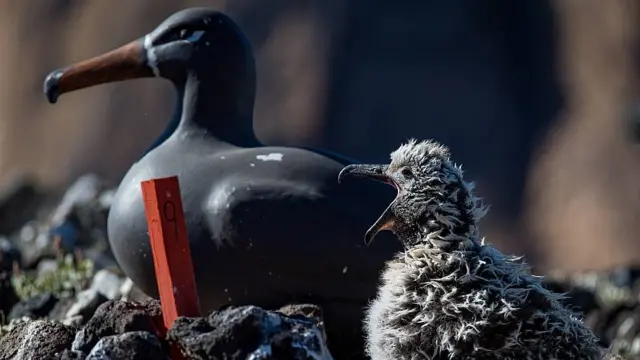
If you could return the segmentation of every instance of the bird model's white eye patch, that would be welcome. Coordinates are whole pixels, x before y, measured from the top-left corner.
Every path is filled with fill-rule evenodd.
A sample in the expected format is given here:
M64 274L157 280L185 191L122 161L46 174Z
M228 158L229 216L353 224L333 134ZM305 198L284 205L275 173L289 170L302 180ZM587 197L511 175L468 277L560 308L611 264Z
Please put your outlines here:
M203 36L204 32L205 31L199 30L197 31L195 31L187 38L185 40L193 43L196 42Z

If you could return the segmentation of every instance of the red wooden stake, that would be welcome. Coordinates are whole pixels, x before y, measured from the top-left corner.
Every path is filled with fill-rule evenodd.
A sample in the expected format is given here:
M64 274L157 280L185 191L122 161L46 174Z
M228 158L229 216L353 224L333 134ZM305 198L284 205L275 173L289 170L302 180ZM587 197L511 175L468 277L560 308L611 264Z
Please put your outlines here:
M200 315L199 303L186 226L180 193L178 178L175 176L171 177L148 180L141 183L151 245L154 261L155 271L162 309L164 324L168 330L179 316L195 317Z

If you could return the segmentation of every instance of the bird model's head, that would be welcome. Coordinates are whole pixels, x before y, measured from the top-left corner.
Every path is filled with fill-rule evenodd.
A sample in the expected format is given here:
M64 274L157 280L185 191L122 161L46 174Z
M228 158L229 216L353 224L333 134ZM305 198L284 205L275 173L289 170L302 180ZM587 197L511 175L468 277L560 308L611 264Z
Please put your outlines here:
M196 82L208 81L217 84L228 92L241 90L233 88L234 84L243 85L247 82L255 82L255 66L251 48L247 39L234 21L225 14L209 8L190 8L178 12L170 16L150 33L126 45L107 53L52 72L47 77L44 83L44 90L49 101L55 104L60 94L100 84L137 78L160 77L182 86L189 80Z
M424 241L430 246L457 248L478 236L476 223L487 211L473 194L473 183L466 183L462 177L462 169L451 162L449 149L433 140L419 142L412 140L401 146L391 154L391 163L387 165L372 165L354 164L345 167L339 174L339 180L348 175L360 176L384 182L396 188L397 196L365 235L365 241L368 245L379 231L390 230L408 247Z

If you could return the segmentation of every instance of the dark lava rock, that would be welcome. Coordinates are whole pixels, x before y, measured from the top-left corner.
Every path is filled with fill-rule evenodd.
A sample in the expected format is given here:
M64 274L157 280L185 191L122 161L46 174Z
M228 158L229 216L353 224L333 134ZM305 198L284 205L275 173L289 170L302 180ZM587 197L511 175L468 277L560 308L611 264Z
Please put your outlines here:
M48 315L48 319L52 320L63 321L66 317L68 310L74 305L76 301L76 297L63 297L57 302L51 311Z
M36 359L54 359L72 344L75 333L75 329L64 325L58 322L42 320L36 320L18 324L7 334L0 341L0 360L6 360L13 359L17 360Z
M277 311L282 313L290 317L296 317L300 316L304 318L309 318L313 320L318 323L323 322L323 314L322 309L318 306L314 304L289 304L291 305L286 305L277 310Z
M18 234L14 234L11 239L15 245L19 248L22 255L21 260L21 268L27 270L32 270L36 269L41 261L45 259L55 259L57 251L53 245L54 239L50 235L46 234L46 226L34 221L30 221L24 225Z
M626 360L636 360L640 359L640 305L622 305L612 308L604 308L589 314L585 320L585 322L594 332L599 338L603 347L611 347L615 352L623 355Z
M21 253L22 267L26 269L35 269L43 259L55 259L59 253L74 253L78 250L87 258L92 259L97 269L116 265L115 259L108 245L107 234L107 222L108 212L114 189L106 189L101 179L91 173L82 176L73 184L67 190L62 197L51 195L47 197L47 202L39 209L40 216L28 218L21 223L19 228L10 233L13 242ZM56 198L59 198L56 205Z
M599 339L602 347L611 349L608 359L614 359L613 354L620 354L625 360L640 360L640 268L631 266L602 271L590 271L579 273L567 273L557 272L548 277L545 281L546 287L558 292L566 292L568 297L565 301L567 305L583 314L585 324L591 328Z
M10 275L7 273L0 273L0 312L4 318L11 310L20 300L15 292L13 287L11 283Z
M603 309L591 313L586 317L585 322L601 339L606 346L612 344L614 340L623 340L631 342L640 334L640 306L619 306L611 309Z
M117 301L109 301L99 306L92 318L87 323L82 330L78 332L73 343L72 349L86 352L90 352L100 339L104 337L135 331L145 331L154 334L158 333L159 326L162 322L161 308L159 302L155 300L151 300L141 303Z
M94 174L89 173L78 178L67 190L52 214L49 222L51 234L60 238L60 246L66 251L72 251L78 246L86 249L96 243L107 244L106 224L110 202L104 200L102 195L107 191L101 178Z
M58 359L56 360L85 360L87 356L85 352L69 350L68 349L61 353Z
M14 263L21 265L21 258L22 258L20 250L12 243L6 238L0 236L0 272L12 272Z
M159 339L151 333L143 331L138 331L109 336L103 338L96 344L86 360L164 360L162 359L170 360Z
M603 360L632 360L628 358L626 358L618 354L611 352L607 352L604 357Z
M314 321L319 330L321 331L323 340L326 341L325 327L322 309L318 306L314 304L289 304L291 305L286 305L277 310L277 311L282 313L292 318L306 320L310 319Z
M100 193L104 188L102 181L97 175L89 173L78 177L74 183L69 186L51 215L51 225L56 226L62 224L66 219L69 214L73 212L74 207L81 205L89 204L95 201L99 197Z
M33 319L37 319L47 317L58 301L58 298L54 295L48 292L46 293L38 294L26 300L21 301L13 306L8 316L9 320L22 318L23 317L28 317Z
M108 300L105 296L94 289L89 289L81 291L77 294L74 303L70 306L65 314L64 319L67 319L72 317L79 316L82 318L82 324L86 323L96 312L100 305L107 302Z
M253 306L230 307L221 310L212 312L207 318L178 318L168 332L167 339L170 343L176 344L187 358L195 360L214 359L232 360L237 359L273 360L278 359L306 359L327 360L332 358L322 338L321 332L318 328L314 320L300 316L290 317L279 312L269 311Z
M37 212L46 199L45 194L37 188L31 180L21 176L18 176L11 180L9 185L0 190L0 234L10 234L20 229L24 223L36 217Z

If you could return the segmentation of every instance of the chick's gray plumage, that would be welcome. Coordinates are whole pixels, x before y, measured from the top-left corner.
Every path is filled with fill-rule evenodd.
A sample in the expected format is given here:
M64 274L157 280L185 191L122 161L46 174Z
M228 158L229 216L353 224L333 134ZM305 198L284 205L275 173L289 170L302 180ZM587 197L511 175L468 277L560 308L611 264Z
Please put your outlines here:
M479 237L477 224L487 210L473 194L473 184L463 181L461 168L450 161L449 149L433 141L417 142L412 139L391 154L391 164L384 168L390 180L398 189L398 196L388 209L393 214L392 229L406 249L386 264L377 296L368 309L365 324L368 355L374 360L463 359L517 359L540 360L563 359L601 359L601 351L593 334L577 316L559 302L561 296L542 288L541 277L530 274L530 267L519 258L505 255Z

